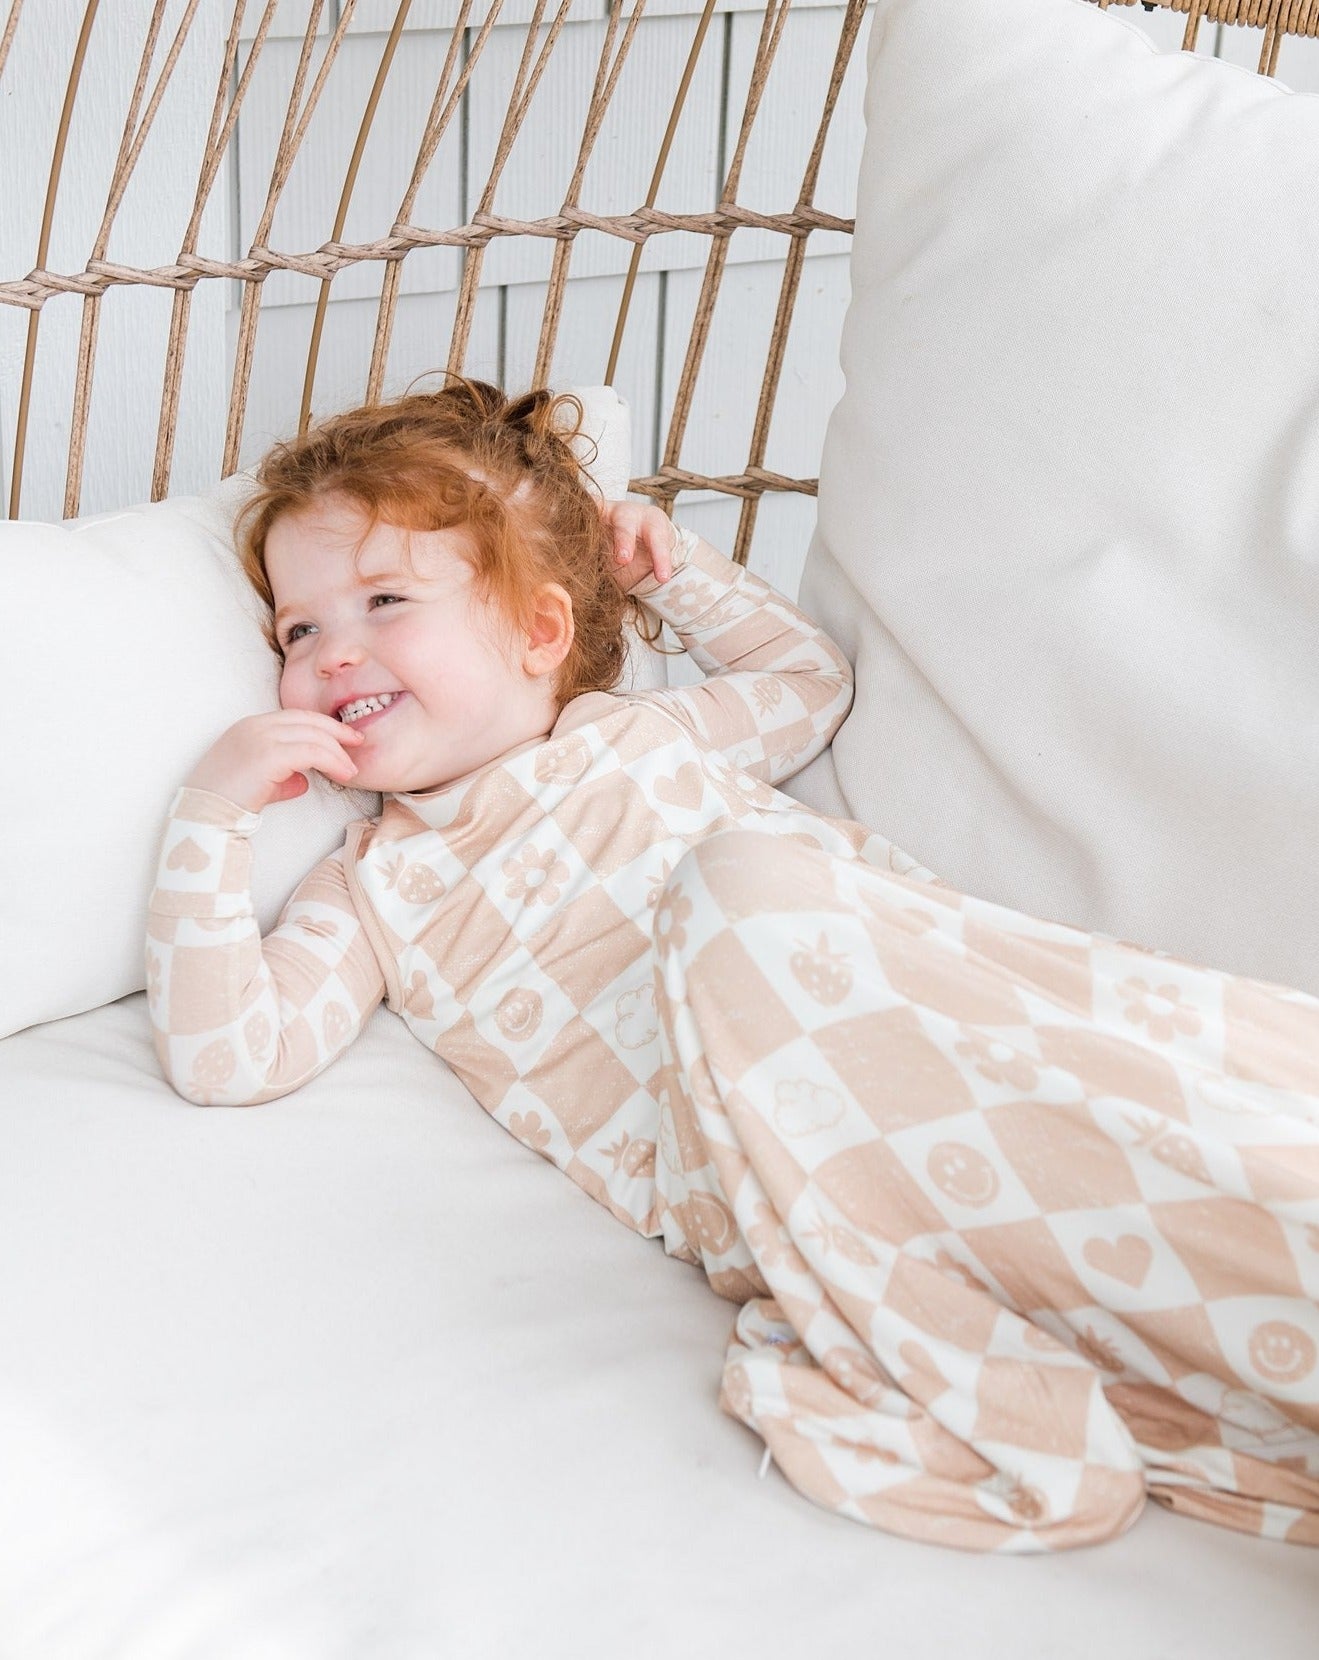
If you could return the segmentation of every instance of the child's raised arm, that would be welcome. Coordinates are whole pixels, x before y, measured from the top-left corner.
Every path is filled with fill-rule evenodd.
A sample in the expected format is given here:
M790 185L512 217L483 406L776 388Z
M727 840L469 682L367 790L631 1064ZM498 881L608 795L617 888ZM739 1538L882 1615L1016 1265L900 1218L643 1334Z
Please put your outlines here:
M853 678L848 660L813 621L760 578L731 561L690 532L670 527L658 511L626 504L609 515L620 563L619 582L674 629L684 648L708 678L699 685L647 694L745 771L774 785L792 776L825 748L851 707Z
M250 896L251 838L260 816L208 789L185 786L176 797L166 826L149 914L147 956L149 1007L161 1066L176 1091L197 1104L253 1105L289 1092L314 1076L352 1042L384 994L384 976L350 901L342 860L336 855L324 861L299 885L273 932L262 941ZM266 782L282 800L300 792L289 777Z

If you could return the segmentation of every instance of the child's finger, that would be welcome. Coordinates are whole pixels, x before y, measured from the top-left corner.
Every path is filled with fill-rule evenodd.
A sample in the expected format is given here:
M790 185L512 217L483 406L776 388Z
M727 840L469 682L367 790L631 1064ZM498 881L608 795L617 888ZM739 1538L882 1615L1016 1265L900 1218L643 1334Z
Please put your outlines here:
M327 745L336 752L341 752L345 746L359 746L366 740L366 734L348 725L334 722L332 731L319 727L288 732L285 742Z
M613 529L615 562L621 565L630 563L635 554L636 542L635 529L627 524L615 522Z
M357 766L341 749L332 748L323 757L312 762L315 767L326 776L342 783L346 783L356 776L359 770Z
M317 735L310 739L286 740L278 761L292 771L301 771L310 767L337 781L347 783L359 770L334 737Z
M358 740L363 736L334 716L311 709L290 706L253 719L252 726L257 730L264 730L281 738L287 738L298 732L322 734L341 739L350 735Z
M338 742L349 741L356 743L364 742L365 734L332 716L310 711L308 713L316 731Z
M285 741L293 741L300 737L306 739L325 737L334 742L358 745L365 741L365 734L331 716L314 711L289 709L283 711L277 725L272 728Z
M657 514L647 525L648 550L655 575L661 581L667 581L673 574L674 535L671 521L663 514Z

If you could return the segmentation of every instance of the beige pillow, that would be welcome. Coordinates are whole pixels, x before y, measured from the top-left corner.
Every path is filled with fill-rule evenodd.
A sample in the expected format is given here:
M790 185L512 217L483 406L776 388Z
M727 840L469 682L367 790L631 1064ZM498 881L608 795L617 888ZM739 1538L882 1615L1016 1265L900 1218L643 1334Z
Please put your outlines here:
M801 595L857 663L856 705L831 750L795 786L805 800L867 821L958 887L1025 910L1319 993L1319 307L1318 102L1220 62L1154 51L1132 26L1082 0L879 0L872 32L851 303L841 345L847 390L827 429L817 532Z
M262 634L259 605L238 570L231 539L232 518L247 486L236 478L209 497L184 499L58 524L0 522L0 560L11 617L3 671L10 685L3 795L5 857L0 892L0 1035L97 1006L142 988L145 916L165 814L174 791L211 742L235 719L276 706L277 664ZM315 774L306 796L264 814L257 834L254 899L263 927L272 925L288 892L315 862L342 842L347 823L378 809L378 797L334 789Z

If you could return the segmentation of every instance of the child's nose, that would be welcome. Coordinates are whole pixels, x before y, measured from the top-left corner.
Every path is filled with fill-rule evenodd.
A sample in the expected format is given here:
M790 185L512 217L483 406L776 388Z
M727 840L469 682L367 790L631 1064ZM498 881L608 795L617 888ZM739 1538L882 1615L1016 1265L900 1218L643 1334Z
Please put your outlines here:
M324 676L329 676L360 664L365 655L364 649L354 637L347 633L331 633L327 631L322 634L317 655L317 671Z

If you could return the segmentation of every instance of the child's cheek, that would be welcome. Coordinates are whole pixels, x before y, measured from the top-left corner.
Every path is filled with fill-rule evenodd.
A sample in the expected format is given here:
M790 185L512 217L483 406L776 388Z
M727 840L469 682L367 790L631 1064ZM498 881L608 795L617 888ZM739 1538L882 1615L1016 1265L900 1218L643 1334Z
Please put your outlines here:
M278 693L280 707L284 709L310 708L312 706L306 702L302 682L306 679L297 670L286 666L281 674Z

